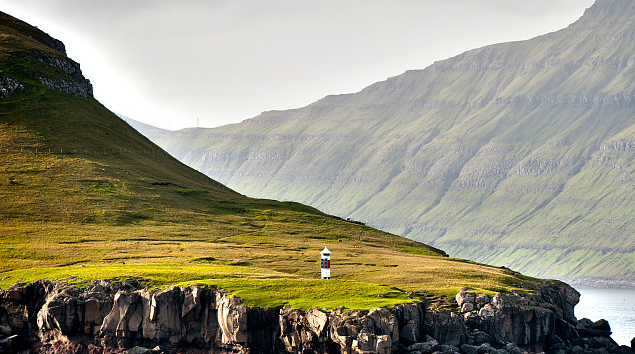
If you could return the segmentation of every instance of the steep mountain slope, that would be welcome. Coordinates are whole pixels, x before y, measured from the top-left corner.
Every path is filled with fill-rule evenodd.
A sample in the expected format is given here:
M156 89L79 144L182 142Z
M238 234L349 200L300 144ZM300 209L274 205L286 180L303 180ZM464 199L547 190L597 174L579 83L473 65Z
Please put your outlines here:
M507 266L534 275L556 277L576 282L635 282L635 193L634 189L635 115L635 2L629 0L598 0L579 20L565 29L525 41L491 45L369 86L358 93L326 97L302 109L266 112L242 123L211 129L193 129L174 132L156 132L148 136L182 161L247 195L303 202L327 212L364 221L376 227L435 245L456 256Z
M488 292L510 290L528 283L543 283L508 270L449 258L443 252L420 243L327 215L305 205L247 198L214 181L174 159L92 98L92 86L82 75L79 65L66 56L63 44L41 31L5 14L0 14L0 289L17 282L48 278L74 284L95 279L125 279L152 287L188 283L202 283L221 287L231 294L238 293L245 303L269 308L288 304L299 309L317 306L368 308L417 301L421 295L438 300L439 307L448 305L442 296L454 295L462 285ZM319 253L326 245L333 253L333 279L327 283L319 279Z

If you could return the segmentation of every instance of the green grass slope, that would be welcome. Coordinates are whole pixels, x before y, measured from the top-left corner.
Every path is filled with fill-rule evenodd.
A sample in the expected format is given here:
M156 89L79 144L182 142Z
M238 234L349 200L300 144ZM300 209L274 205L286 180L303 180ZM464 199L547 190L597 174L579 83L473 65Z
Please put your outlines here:
M499 44L466 52L456 57L376 83L355 94L329 96L302 109L266 112L242 123L211 129L192 129L175 132L159 131L147 135L182 161L246 195L304 202L327 212L364 221L374 226L431 244L460 257L507 266L536 276L555 277L579 283L616 282L635 284L635 191L633 185L635 136L635 3L629 0L598 0L579 20L567 28L526 41Z
M444 304L443 296L451 296L463 285L487 292L506 291L528 282L540 282L509 270L448 258L441 251L417 242L334 217L297 203L247 198L214 181L174 159L92 98L77 65L65 56L62 44L40 31L0 12L0 189L0 289L17 282L48 278L80 285L92 279L127 279L155 287L178 284L206 284L218 286L240 297L248 304L271 307L287 304L300 308L315 306L366 308L416 301L423 295ZM319 253L326 245L333 253L333 281L319 280Z

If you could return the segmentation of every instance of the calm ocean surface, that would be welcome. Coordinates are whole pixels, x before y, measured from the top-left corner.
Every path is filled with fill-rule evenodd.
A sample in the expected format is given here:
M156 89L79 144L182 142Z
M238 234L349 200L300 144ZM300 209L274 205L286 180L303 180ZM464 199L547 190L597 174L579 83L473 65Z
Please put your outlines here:
M584 318L588 318L594 321L601 319L608 320L613 333L611 337L620 345L626 345L630 346L631 339L635 338L635 289L584 289L576 288L581 294L580 302L575 308L575 314L578 319Z

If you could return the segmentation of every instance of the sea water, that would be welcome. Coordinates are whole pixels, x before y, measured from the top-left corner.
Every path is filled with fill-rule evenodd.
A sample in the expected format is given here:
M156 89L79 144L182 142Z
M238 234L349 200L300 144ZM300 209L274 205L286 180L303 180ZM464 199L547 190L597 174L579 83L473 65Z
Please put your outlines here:
M584 318L588 318L594 321L601 319L606 319L609 323L613 333L611 336L618 344L630 346L632 340L635 336L635 289L584 289L576 288L581 294L580 302L575 308L575 314L578 319Z

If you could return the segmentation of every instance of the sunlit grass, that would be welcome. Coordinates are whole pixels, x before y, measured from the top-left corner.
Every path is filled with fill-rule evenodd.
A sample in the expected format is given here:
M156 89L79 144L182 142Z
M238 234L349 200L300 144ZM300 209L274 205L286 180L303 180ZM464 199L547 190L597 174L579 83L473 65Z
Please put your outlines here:
M484 293L505 292L521 287L521 283L538 281L507 270L448 258L430 253L417 254L409 247L398 243L403 239L390 240L393 236L370 230L362 226L354 226L365 232L354 238L336 232L338 221L326 233L324 225L318 228L323 236L332 232L338 235L315 240L307 224L296 230L289 222L286 234L274 227L275 233L264 226L252 235L247 232L216 234L205 226L174 224L155 225L148 221L133 226L75 225L71 227L63 223L9 224L2 228L2 269L0 287L6 287L18 281L30 281L42 278L75 281L73 277L85 280L124 278L147 279L145 284L155 289L171 285L205 284L217 286L241 298L246 303L263 307L289 305L300 308L345 306L349 308L371 308L418 300L422 296L451 299L464 285ZM319 280L319 253L325 245L332 251L332 281ZM271 289L272 293L250 292L256 288ZM334 285L356 294L334 291ZM288 220L294 214L283 213ZM324 287L323 293L314 289ZM393 287L401 290L392 293ZM271 220L277 219L272 212Z
M139 264L133 266L119 265L93 265L69 267L39 268L2 273L6 279L0 282L0 287L4 288L14 283L16 279L29 282L41 279L51 279L81 287L94 280L132 281L139 286L147 286L156 290L171 286L207 285L213 286L241 299L245 305L272 308L289 305L293 308L306 309L313 307L333 308L343 306L349 309L364 309L376 307L390 307L403 303L419 301L419 298L389 287L352 281L338 280L307 279L278 272L267 272L260 268L233 266L196 266L171 263Z

